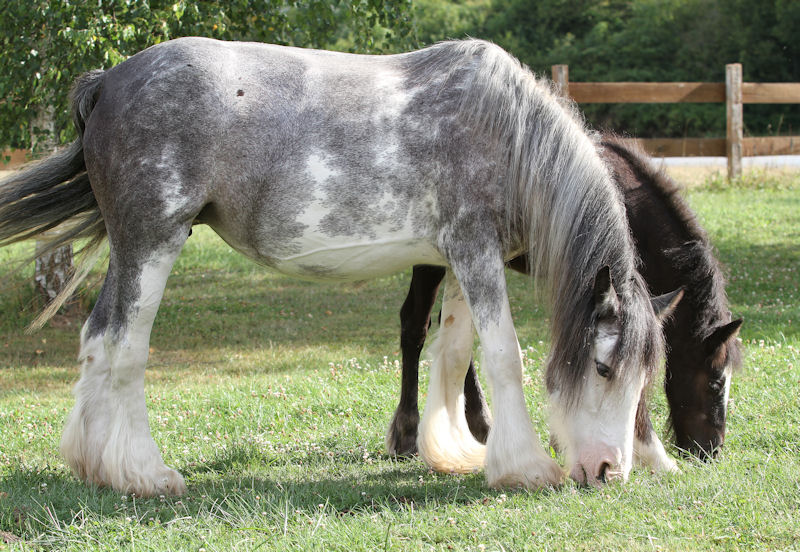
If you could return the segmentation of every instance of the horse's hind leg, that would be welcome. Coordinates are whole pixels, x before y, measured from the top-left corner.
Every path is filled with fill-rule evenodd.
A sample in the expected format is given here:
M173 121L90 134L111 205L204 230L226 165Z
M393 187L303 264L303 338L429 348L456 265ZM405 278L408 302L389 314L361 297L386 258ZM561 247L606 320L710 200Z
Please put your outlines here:
M111 486L118 491L144 496L163 494L180 494L186 490L182 475L164 465L159 449L150 435L144 392L144 372L148 356L150 331L173 263L180 251L189 230L188 226L173 229L170 235L157 240L150 236L137 242L136 247L117 236L109 235L111 251L108 272L97 302L81 333L81 377L74 390L76 404L67 421L61 444L62 453L76 475L87 482ZM132 231L123 238L137 235Z

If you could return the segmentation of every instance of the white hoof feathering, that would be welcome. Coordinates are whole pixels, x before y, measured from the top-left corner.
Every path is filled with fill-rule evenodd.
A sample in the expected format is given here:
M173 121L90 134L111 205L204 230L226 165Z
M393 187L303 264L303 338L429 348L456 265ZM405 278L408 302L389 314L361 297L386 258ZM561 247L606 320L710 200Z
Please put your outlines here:
M148 434L146 438L127 439L120 436L124 431L119 423L114 423L115 428L109 431L104 423L110 418L107 414L91 416L78 403L69 416L61 441L61 453L77 478L88 483L110 487L119 492L140 496L181 495L187 490L182 476L176 471L164 465L158 448Z
M496 488L501 487L524 487L532 490L561 485L564 478L564 473L560 465L545 452L538 439L529 419L519 419L516 424L500 426L496 423L490 431L487 444L486 478L489 486ZM503 427L509 428L511 432L503 432Z
M463 396L456 401L456 409L460 411L461 416L452 416L439 397L432 399L429 391L428 398L418 434L417 445L419 455L431 468L437 471L447 473L472 473L483 468L485 459L486 447L473 438L464 416L464 403Z
M662 443L655 432L651 431L649 442L645 443L638 439L634 439L634 457L636 464L649 468L658 473L677 473L680 471L675 460L668 455Z
M81 338L82 375L74 390L76 404L67 421L61 444L61 451L74 473L84 481L111 487L120 492L145 496L182 494L187 489L181 474L165 465L150 432L144 392L144 374L147 361L149 336L170 268L179 250L174 248L146 263L141 270L139 294L129 308L122 331L97 331L90 336L90 321L84 325Z
M83 363L82 376L74 390L76 403L66 422L60 449L63 456L75 475L83 481L101 486L109 486L119 492L134 493L138 496L179 495L186 491L186 486L180 474L164 465L159 451L149 432L143 394L134 392L123 397L111 391L110 371L100 339L93 339L86 343L81 354Z
M427 397L417 439L417 446L420 457L434 470L442 472L470 473L481 469L484 465L486 447L475 439L469 429L465 413L464 382L472 354L473 330L471 314L458 285L450 280L445 283L445 296L441 312L442 323L428 354L432 359Z

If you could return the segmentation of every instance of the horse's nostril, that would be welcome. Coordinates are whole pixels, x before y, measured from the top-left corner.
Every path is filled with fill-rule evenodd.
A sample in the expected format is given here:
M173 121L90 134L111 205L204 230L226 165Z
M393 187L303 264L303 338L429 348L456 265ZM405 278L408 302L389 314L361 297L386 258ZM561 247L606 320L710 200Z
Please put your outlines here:
M607 483L607 473L611 467L609 463L605 462L600 466L598 477L597 475L597 480L603 483Z

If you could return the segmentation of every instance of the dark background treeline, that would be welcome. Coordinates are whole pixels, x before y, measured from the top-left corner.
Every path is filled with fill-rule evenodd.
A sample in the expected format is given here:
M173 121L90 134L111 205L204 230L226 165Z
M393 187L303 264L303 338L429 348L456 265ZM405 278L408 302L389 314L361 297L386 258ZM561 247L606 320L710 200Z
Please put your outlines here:
M449 38L477 37L492 40L510 51L539 74L549 77L551 64L569 64L571 81L724 81L725 63L742 62L745 82L800 82L800 0L208 0L192 2L169 0L103 0L99 2L77 2L66 0L4 0L0 15L0 147L28 148L50 132L61 143L74 137L66 99L70 84L78 74L97 67L108 68L147 46L178 36L198 35L231 40L248 40L350 51L380 53L403 51ZM726 111L723 104L598 104L582 106L592 126L642 137L724 136ZM746 105L745 135L797 134L800 127L800 105Z
M800 82L800 0L473 0L453 1L419 0L415 2L417 37L421 43L467 35L490 39L513 53L536 72L549 77L551 64L569 64L570 81L691 81L724 82L726 63L742 62L744 82ZM721 104L650 104L644 105L594 104L581 106L590 122L597 128L606 128L642 137L725 136L725 107ZM746 105L744 109L745 135L798 134L800 130L800 105Z

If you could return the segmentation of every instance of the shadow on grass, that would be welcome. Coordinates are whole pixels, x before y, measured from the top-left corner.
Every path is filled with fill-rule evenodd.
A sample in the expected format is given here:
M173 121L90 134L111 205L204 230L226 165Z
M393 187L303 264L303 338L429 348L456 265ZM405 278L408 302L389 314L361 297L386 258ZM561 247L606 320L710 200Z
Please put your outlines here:
M0 483L0 530L27 539L38 539L47 534L56 539L69 526L92 520L101 523L121 523L164 526L190 519L205 525L223 523L233 526L279 526L286 523L286 516L303 520L323 513L339 517L369 517L377 511L433 511L447 505L493 504L503 492L487 488L482 473L467 476L435 474L417 459L399 460L383 456L368 464L352 452L337 450L332 457L324 452L312 454L299 463L287 462L285 458L272 456L262 457L251 447L243 446L221 453L209 462L178 466L188 482L188 491L183 497L160 497L145 499L124 496L112 490L81 483L63 469L49 466L33 469L18 467L8 470ZM542 495L559 491L542 491Z
M210 278L203 279L194 274L178 278L178 283L169 286L159 311L151 338L150 376L182 377L209 369L217 373L244 375L290 372L309 358L330 357L319 362L321 368L327 368L327 360L387 356L394 360L399 351L400 338L399 310L408 288L410 273L363 284L316 284L283 278L264 279L261 285L249 286L247 275L224 273L219 275L219 286ZM31 384L35 390L53 384L63 384L63 373L48 383L46 369L36 369L36 380L28 375L37 367L56 366L67 370L76 381L79 365L77 361L80 322L72 325L49 326L31 335L24 334L24 325L6 329L0 337L0 369L17 370L19 374L8 373L8 383L21 388ZM515 314L518 336L539 341L548 339L547 319L540 309L533 308L532 289L527 280L516 275L510 278L512 294L516 297ZM248 357L248 362L228 362L232 352Z

